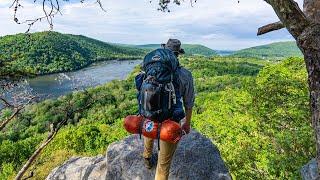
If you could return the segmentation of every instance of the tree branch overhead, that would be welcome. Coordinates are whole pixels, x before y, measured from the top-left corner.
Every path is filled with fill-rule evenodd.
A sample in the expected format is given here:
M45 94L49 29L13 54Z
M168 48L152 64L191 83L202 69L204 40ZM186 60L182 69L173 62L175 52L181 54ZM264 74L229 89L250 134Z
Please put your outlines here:
M282 22L278 21L278 22L273 23L263 26L258 29L258 33L257 34L258 36L264 34L274 31L281 29L285 27Z
M307 19L305 15L294 0L263 0L266 2L271 5L282 23L284 27L286 27L292 36L296 39L297 39L300 34L302 34L303 30L307 27L308 27L310 23L308 19ZM281 26L277 26L278 28ZM269 31L270 32L273 30Z

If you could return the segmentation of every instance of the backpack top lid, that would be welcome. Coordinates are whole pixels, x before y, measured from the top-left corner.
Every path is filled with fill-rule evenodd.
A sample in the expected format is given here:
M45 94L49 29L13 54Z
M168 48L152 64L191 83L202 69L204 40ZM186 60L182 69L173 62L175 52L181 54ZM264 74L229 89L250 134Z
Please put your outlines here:
M150 75L151 72L149 71L151 70L156 67L158 68L161 67L163 68L157 73L161 73L161 71L169 71L170 73L174 73L178 67L179 66L179 62L172 50L163 48L159 48L147 54L144 59L143 64L143 70L147 73L145 74Z
M146 73L147 77L150 76L154 77L156 81L162 84L163 83L168 83L173 81L175 73L179 65L179 62L177 58L172 50L163 48L159 48L147 54L144 59L143 64L143 69Z

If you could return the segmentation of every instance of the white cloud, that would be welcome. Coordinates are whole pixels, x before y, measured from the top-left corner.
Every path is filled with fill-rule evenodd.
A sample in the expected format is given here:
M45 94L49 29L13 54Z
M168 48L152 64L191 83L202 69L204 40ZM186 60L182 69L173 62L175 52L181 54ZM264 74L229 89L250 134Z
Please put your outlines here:
M10 0L0 0L0 7L9 7L12 3L12 1Z
M103 3L106 13L99 9L99 6L92 1L84 1L87 3L64 3L62 9L63 16L56 16L54 20L54 30L61 32L85 35L109 42L130 43L137 44L166 42L168 38L173 37L180 38L183 42L203 44L215 49L238 49L250 46L282 40L288 40L292 39L285 30L260 37L255 37L257 27L279 20L270 6L262 0L240 0L240 4L235 0L198 0L192 8L189 3L182 3L181 6L171 6L171 13L165 13L157 11L157 4L155 0L150 5L149 0L104 0ZM17 25L13 22L12 17L13 10L3 6L8 4L9 0L0 0L0 35L12 34L25 31L28 27L21 25ZM23 10L19 13L21 18L30 18L41 14L41 9L40 5L35 5L31 3L25 2ZM33 27L34 31L48 30L48 26L45 22L41 22ZM299 0L300 6L303 0Z

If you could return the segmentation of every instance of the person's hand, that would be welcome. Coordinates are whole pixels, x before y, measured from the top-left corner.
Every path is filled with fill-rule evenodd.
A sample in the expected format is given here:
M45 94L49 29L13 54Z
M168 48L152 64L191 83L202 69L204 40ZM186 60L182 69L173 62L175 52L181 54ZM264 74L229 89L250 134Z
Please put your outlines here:
M182 132L183 131L187 134L191 133L190 132L190 128L191 130L190 125L189 123L184 123L181 128L182 128Z

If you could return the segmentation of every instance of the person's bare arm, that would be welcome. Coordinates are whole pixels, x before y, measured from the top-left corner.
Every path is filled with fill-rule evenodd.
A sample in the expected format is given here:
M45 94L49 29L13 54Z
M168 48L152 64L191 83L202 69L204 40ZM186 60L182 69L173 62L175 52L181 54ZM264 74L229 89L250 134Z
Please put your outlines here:
M186 110L186 123L190 125L191 121L192 113L192 108L186 108L185 112Z
M185 123L184 123L182 128L185 132L187 135L190 131L191 125L192 112L192 108L185 108L186 115L185 119L186 119Z
M193 78L191 72L183 68L182 68L180 72L182 77L180 82L182 83L180 84L183 89L181 92L182 92L183 101L185 113L185 121L183 125L182 123L182 128L187 134L190 132L190 128L192 115L192 110L194 105L195 95L194 89Z

